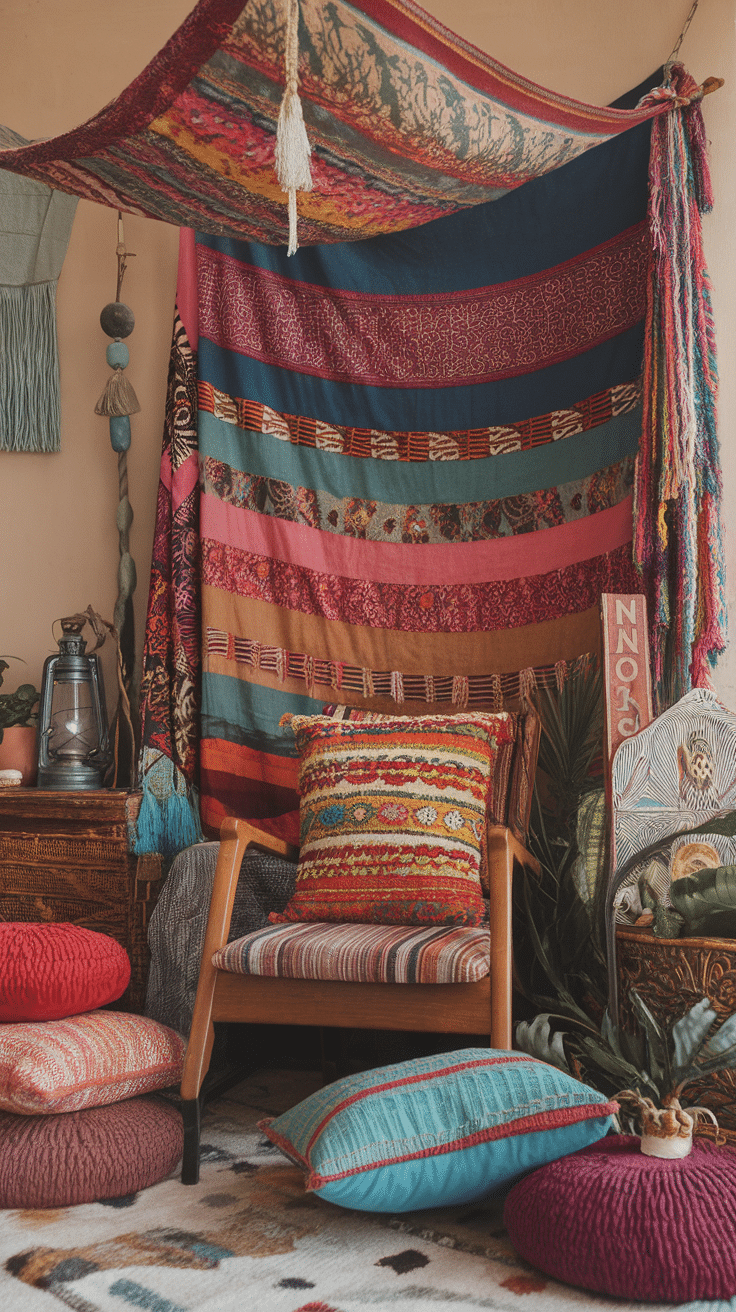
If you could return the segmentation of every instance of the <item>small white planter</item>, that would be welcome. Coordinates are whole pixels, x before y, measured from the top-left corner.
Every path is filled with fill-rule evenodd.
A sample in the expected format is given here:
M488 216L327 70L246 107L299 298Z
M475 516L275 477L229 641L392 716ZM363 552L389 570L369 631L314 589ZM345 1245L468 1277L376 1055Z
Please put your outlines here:
M700 1119L708 1120L718 1129L718 1123L712 1111L703 1107L695 1107L684 1110L675 1096L665 1098L665 1105L659 1108L649 1099L632 1090L623 1090L615 1097L639 1115L641 1122L641 1151L646 1155L663 1159L682 1159L691 1152L693 1141L693 1131Z

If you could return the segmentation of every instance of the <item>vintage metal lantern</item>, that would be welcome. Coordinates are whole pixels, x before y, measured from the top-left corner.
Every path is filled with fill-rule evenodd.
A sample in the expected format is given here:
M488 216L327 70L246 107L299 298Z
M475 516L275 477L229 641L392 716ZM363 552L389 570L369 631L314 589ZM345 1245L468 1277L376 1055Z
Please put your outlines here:
M106 710L102 673L96 654L85 654L86 643L81 633L85 620L83 615L60 620L62 631L58 653L47 658L43 671L39 711L39 757L37 786L42 789L90 790L103 788L103 776L110 759Z

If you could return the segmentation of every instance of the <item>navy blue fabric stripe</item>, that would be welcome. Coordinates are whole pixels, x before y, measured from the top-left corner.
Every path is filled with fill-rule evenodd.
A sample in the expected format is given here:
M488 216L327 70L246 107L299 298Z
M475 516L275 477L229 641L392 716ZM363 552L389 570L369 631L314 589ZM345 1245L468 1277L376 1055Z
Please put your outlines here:
M410 230L357 241L304 247L288 258L286 248L199 235L197 240L245 262L300 282L379 295L427 295L495 284L528 276L570 259L606 241L644 219L647 211L647 178L651 124L646 122L592 149L567 164L496 199L432 221Z
M247 474L276 479L323 492L337 498L359 495L387 504L464 503L514 496L576 482L637 452L641 428L641 407L594 428L527 451L500 454L472 461L429 461L417 463L363 459L291 444L271 435L242 430L203 411L199 417L199 451Z
M644 327L642 323L578 356L526 375L471 386L425 389L376 388L330 381L272 366L217 347L202 336L199 340L200 377L232 396L255 400L289 414L302 415L340 425L375 428L381 431L450 431L512 423L570 406L611 386L637 380L642 368Z

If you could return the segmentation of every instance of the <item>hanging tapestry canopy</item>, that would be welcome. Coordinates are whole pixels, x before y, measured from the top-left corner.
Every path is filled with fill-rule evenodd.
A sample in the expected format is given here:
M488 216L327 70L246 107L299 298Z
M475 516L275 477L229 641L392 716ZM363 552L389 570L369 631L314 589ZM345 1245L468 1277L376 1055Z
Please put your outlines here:
M294 772L272 737L285 692L316 710L324 688L334 699L458 705L496 700L523 647L528 665L566 659L601 591L632 591L632 481L634 558L650 602L655 684L660 709L706 679L725 641L714 337L699 215L711 206L700 88L678 63L630 108L588 106L533 85L450 33L410 0L202 0L167 45L122 95L87 124L60 137L0 153L1 166L79 196L196 230L196 257L179 290L199 317L199 351L187 351L180 327L174 345L144 672L146 770L165 760L175 772L160 784L168 805L202 777L213 822L246 780L250 813L262 816L293 795ZM621 145L610 188L595 189L604 160ZM539 190L550 182L565 208L560 218ZM299 169L289 154L290 133L302 143ZM591 180L572 203L579 172ZM207 650L199 650L202 604ZM205 477L199 506L198 461Z
M666 111L679 99L674 87L659 87L635 109L596 108L550 92L516 75L449 31L408 0L300 0L298 85L311 149L312 190L299 196L299 244L352 240L402 230L494 198L571 160L643 120ZM139 77L112 103L81 128L7 153L2 165L77 196L214 235L285 245L288 232L287 201L274 172L274 142L283 90L288 0L203 0Z
M149 843L178 845L187 785L199 784L202 821L214 833L226 813L281 825L297 805L297 769L292 736L278 727L284 712L320 713L325 703L404 714L499 708L541 683L563 679L570 662L598 648L600 593L637 590L631 554L634 466L642 425L641 368L647 293L649 124L644 124L503 198L397 235L300 249L293 258L275 247L183 232L177 299L181 317L174 336L142 690L145 787L143 815ZM146 805L158 788L167 806Z

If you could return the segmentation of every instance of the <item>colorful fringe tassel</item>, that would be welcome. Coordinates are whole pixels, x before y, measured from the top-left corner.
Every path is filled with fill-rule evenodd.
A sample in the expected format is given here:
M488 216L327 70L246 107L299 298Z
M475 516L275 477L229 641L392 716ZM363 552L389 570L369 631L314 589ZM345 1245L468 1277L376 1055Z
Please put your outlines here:
M162 753L146 747L143 753L141 774L142 798L132 850L138 855L155 852L170 857L187 847L203 841L196 798L178 767Z
M709 672L725 647L726 618L724 569L720 514L722 491L716 423L717 371L709 279L702 245L701 214L713 208L700 89L681 64L672 66L669 85L660 92L674 99L676 108L652 122L649 213L652 248L645 344L643 429L635 492L634 553L648 590L653 638L653 673L658 710L664 710L692 687L710 686Z

